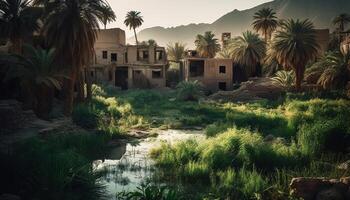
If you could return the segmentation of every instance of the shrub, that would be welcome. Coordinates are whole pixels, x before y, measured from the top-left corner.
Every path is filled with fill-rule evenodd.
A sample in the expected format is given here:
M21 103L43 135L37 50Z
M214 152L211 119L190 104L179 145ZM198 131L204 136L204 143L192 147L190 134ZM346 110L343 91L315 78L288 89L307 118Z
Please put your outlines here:
M273 83L288 90L292 88L295 82L295 75L294 71L288 71L280 70L282 71L278 71L272 79Z
M312 124L306 124L302 126L298 134L298 142L304 154L308 155L315 156L319 155L324 152L332 152L339 153L344 152L350 143L350 133L343 119L336 118L336 119L326 121L322 120L316 122Z
M185 165L183 172L183 176L187 179L191 181L197 180L200 179L207 179L209 176L209 168L207 164L205 163L190 161Z
M183 81L178 84L176 88L177 92L177 98L182 100L189 101L197 101L202 95L203 97L202 87L200 83L196 80L197 81Z
M76 106L75 106L73 110L72 117L73 122L78 125L84 128L92 129L97 128L99 122L100 112L93 106L92 106L85 104L80 104Z
M153 185L141 185L143 186L137 188L137 190L129 192L124 191L117 194L116 196L117 200L167 200L178 200L182 199L176 190L171 189L163 186L164 187L160 187Z

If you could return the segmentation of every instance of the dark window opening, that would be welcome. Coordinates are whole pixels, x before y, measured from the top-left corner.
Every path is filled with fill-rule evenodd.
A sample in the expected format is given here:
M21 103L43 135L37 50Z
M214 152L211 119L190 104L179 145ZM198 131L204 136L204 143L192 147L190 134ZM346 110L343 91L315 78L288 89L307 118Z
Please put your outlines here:
M149 52L147 51L143 51L143 59L148 59L149 55Z
M190 77L199 77L204 76L204 61L202 60L198 60L200 61L190 61L189 71Z
M142 72L141 70L133 70L133 74L135 75L139 75L143 73Z
M162 78L162 71L160 70L152 70L152 78Z
M111 53L111 62L116 62L117 60L117 54L115 53Z
M156 51L156 60L159 61L163 59L163 51Z
M225 90L227 90L226 86L226 82L219 82L218 84L219 90L227 91Z
M92 71L90 71L90 76L93 77L94 76L94 72Z
M226 66L220 66L219 69L219 73L225 74L226 72Z
M106 51L102 51L102 57L103 59L107 59L108 55L108 52Z

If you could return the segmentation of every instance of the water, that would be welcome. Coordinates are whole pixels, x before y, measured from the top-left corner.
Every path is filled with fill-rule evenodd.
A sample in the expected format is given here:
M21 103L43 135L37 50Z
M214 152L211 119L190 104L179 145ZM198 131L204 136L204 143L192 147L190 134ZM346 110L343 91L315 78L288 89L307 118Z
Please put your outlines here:
M152 177L153 173L157 170L152 159L150 159L148 155L151 149L160 146L161 142L165 141L171 144L188 139L195 139L200 140L204 138L202 131L184 130L161 130L156 138L148 138L143 140L139 140L135 142L123 143L116 145L103 160L97 160L93 162L94 169L98 171L103 170L105 173L100 181L107 186L108 195L110 196L110 199L115 199L115 194L122 191L132 191Z

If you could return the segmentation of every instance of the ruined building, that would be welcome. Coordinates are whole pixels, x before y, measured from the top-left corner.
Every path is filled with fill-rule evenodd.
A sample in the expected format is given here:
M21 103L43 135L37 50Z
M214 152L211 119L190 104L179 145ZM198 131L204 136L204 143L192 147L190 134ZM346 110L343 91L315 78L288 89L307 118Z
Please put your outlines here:
M168 64L165 48L164 47L143 45L126 45L125 32L118 28L113 29L108 29L99 31L95 45L95 57L92 62L92 64L87 68L85 76L89 76L93 83L103 83L116 86L122 89L137 88L154 88L165 87L166 82L165 75L166 68Z

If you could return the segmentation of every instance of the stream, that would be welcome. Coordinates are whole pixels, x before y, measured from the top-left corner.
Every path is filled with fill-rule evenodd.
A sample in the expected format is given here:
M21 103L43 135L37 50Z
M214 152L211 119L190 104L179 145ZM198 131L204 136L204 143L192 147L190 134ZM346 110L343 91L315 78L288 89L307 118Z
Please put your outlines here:
M100 182L107 186L107 191L109 199L115 199L116 193L124 191L133 191L142 184L153 178L157 169L154 165L154 162L149 157L150 150L160 146L163 141L167 142L171 144L188 139L193 139L200 140L205 138L203 131L193 130L159 130L158 136L119 144L112 148L104 158L93 162L93 166L96 171L102 171L104 172Z

